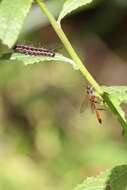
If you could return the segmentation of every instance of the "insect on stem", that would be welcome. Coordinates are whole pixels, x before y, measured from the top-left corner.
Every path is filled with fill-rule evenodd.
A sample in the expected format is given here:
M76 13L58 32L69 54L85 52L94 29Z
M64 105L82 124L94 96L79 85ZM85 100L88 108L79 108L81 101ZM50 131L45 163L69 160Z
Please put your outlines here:
M96 116L97 119L100 124L102 124L102 120L100 110L105 110L101 108L97 108L96 105L96 104L100 102L97 101L97 98L94 93L93 89L94 88L88 85L86 88L86 92L88 96L89 101L91 106L91 109L95 112ZM82 108L79 110L83 110L83 107L80 107ZM82 105L84 104L80 105L82 106Z

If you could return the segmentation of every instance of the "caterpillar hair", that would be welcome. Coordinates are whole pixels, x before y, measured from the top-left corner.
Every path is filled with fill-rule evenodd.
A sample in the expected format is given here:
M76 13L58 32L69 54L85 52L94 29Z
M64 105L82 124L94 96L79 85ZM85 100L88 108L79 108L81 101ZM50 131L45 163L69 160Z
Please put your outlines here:
M42 55L43 56L54 57L55 55L55 54L54 50L52 50L45 48L41 47L43 48L39 48L27 45L18 44L14 46L13 49L16 53L17 52L28 55L32 55L37 56Z

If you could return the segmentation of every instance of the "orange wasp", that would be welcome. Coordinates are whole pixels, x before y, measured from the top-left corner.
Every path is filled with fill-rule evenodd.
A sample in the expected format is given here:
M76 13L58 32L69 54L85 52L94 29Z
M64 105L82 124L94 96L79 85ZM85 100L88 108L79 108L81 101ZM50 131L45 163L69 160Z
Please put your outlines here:
M101 115L99 110L103 110L105 109L100 109L102 108L98 109L96 106L97 102L98 104L97 98L94 93L93 89L94 88L88 85L86 89L86 92L91 105L91 108L96 114L97 119L100 124L102 124L102 120ZM81 114L84 110L85 101L84 100L82 104L81 105L80 110Z

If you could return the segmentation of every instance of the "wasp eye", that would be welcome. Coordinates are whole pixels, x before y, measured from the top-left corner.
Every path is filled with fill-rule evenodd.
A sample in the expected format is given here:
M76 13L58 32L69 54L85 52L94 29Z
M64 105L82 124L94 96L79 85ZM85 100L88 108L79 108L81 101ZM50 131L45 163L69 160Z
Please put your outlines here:
M88 90L92 89L91 88L88 84L87 89Z

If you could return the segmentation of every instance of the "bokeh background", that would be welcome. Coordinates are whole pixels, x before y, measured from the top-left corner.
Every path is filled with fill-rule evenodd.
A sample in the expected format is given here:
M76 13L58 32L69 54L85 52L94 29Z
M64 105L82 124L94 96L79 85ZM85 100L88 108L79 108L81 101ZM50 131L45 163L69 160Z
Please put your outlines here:
M90 106L86 104L86 109L84 113L79 112L81 103L84 98L84 94L87 83L80 72L73 69L71 65L63 63L53 62L44 62L37 64L25 66L21 63L11 63L8 61L0 62L0 189L3 190L44 190L69 190L74 188L77 184L82 182L86 177L96 175L101 171L114 167L114 166L127 163L127 144L126 139L122 138L120 125L110 111L101 111L103 122L101 127L96 119L95 115L90 111ZM62 23L62 27L79 55L90 72L100 85L127 85L127 27L126 23L127 17L127 0L95 0L88 7L82 8L67 17ZM26 19L17 43L31 44L35 46L43 46L54 49L66 56L69 56L46 18L34 3L32 8ZM63 0L46 0L47 5L54 16L57 17L62 7ZM127 110L124 104L125 111Z

